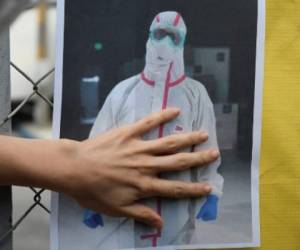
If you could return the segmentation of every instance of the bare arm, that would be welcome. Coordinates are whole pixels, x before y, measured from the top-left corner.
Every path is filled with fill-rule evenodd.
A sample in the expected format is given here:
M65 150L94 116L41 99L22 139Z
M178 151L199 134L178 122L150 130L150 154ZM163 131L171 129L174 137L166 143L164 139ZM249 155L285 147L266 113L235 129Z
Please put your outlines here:
M162 227L162 219L155 211L138 203L140 199L149 197L158 196L175 198L196 197L208 194L212 190L208 185L199 183L187 183L176 181L162 180L157 177L159 173L166 171L179 171L198 166L204 165L218 158L218 152L210 149L202 152L173 154L180 149L204 142L207 138L207 134L199 132L175 135L151 141L144 141L140 139L141 135L163 123L167 122L179 115L179 109L169 109L151 115L133 124L109 131L94 138L81 142L69 140L29 140L0 136L0 185L16 185L33 186L50 189L68 194L84 207L113 216L123 216L130 217L157 227Z
M66 140L39 140L23 139L5 136L0 136L0 185L8 185L31 186L47 188L58 191L64 186L61 182L62 179L68 179L68 170L70 170L70 158L74 149L74 142Z

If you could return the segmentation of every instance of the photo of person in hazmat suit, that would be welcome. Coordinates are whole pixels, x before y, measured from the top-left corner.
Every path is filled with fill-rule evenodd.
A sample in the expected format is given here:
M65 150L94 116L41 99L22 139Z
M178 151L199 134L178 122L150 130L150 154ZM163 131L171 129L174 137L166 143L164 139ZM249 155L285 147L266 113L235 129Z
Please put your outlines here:
M208 133L210 139L200 146L196 145L192 148L186 149L186 151L197 151L212 148L218 149L215 120L213 105L204 86L199 82L185 76L184 61L184 47L187 30L185 23L181 15L174 11L168 11L157 14L154 19L149 30L149 37L146 47L146 63L143 72L121 82L111 91L98 115L90 133L90 138L111 129L135 122L153 112L170 107L178 107L181 111L181 115L168 124L162 125L157 129L143 136L145 140L157 138L177 133L202 130ZM144 203L156 210L162 217L164 221L164 226L162 230L157 230L129 219L111 217L99 214L90 210L85 210L82 221L90 228L100 228L98 249L118 249L135 247L135 248L190 244L194 234L201 233L197 231L197 223L203 223L217 219L218 209L218 201L222 194L223 184L223 178L217 171L221 160L217 161L204 168L197 168L180 173L169 173L161 175L162 178L192 182L208 183L212 188L211 194L201 199L172 200L162 199L149 199Z

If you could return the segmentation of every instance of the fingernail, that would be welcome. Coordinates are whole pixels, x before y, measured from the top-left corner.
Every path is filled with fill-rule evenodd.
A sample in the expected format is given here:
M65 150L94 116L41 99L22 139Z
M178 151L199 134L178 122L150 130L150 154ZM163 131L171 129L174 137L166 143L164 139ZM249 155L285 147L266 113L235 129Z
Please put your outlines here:
M163 225L162 221L160 220L155 220L153 223L153 227L158 228L156 229L161 229Z
M172 110L175 114L179 114L180 113L180 109L178 108L171 108Z
M204 132L200 132L201 138L206 139L208 138L208 133Z
M214 158L218 158L220 155L219 151L217 150L212 150L211 152L211 156Z
M205 192L207 192L207 193L211 192L212 188L210 186L206 185L204 188Z

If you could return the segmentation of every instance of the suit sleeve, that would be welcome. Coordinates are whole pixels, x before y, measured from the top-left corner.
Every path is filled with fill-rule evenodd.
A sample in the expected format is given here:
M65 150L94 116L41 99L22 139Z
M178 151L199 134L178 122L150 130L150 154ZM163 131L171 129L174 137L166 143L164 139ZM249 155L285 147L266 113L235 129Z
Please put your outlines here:
M209 149L218 149L217 137L216 132L216 122L214 110L213 105L205 89L203 89L203 93L201 93L200 99L198 105L198 111L197 118L195 123L195 127L194 129L198 130L202 130L207 132L209 136L208 140L203 144L195 146L195 151L199 151ZM212 188L212 194L213 194L219 197L222 195L223 189L223 184L224 180L222 176L218 173L218 169L221 163L221 156L218 160L212 163L205 167L200 167L197 172L197 181L210 184Z
M113 95L109 94L104 103L100 111L99 112L95 121L89 135L89 138L92 138L113 128L115 128L115 125L112 102L112 96Z

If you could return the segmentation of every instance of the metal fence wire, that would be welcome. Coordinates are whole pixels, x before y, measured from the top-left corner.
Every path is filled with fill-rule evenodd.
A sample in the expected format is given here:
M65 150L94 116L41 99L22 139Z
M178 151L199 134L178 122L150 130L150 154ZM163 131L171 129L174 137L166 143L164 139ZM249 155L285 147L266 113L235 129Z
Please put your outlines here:
M46 102L52 109L53 105L52 101L47 98L44 94L39 91L39 85L51 75L54 73L54 68L51 69L46 73L39 79L35 81L27 74L14 63L10 61L10 66L23 76L24 81L32 85L32 92L13 110L12 110L4 120L0 121L0 128L4 126L7 122L11 120L17 113L21 111L24 106L35 96L37 96ZM5 241L7 237L11 235L28 216L36 207L41 207L45 212L50 214L50 210L42 203L42 193L46 190L32 187L29 187L33 194L33 198L32 203L25 211L8 230L4 234L0 235L0 244Z

